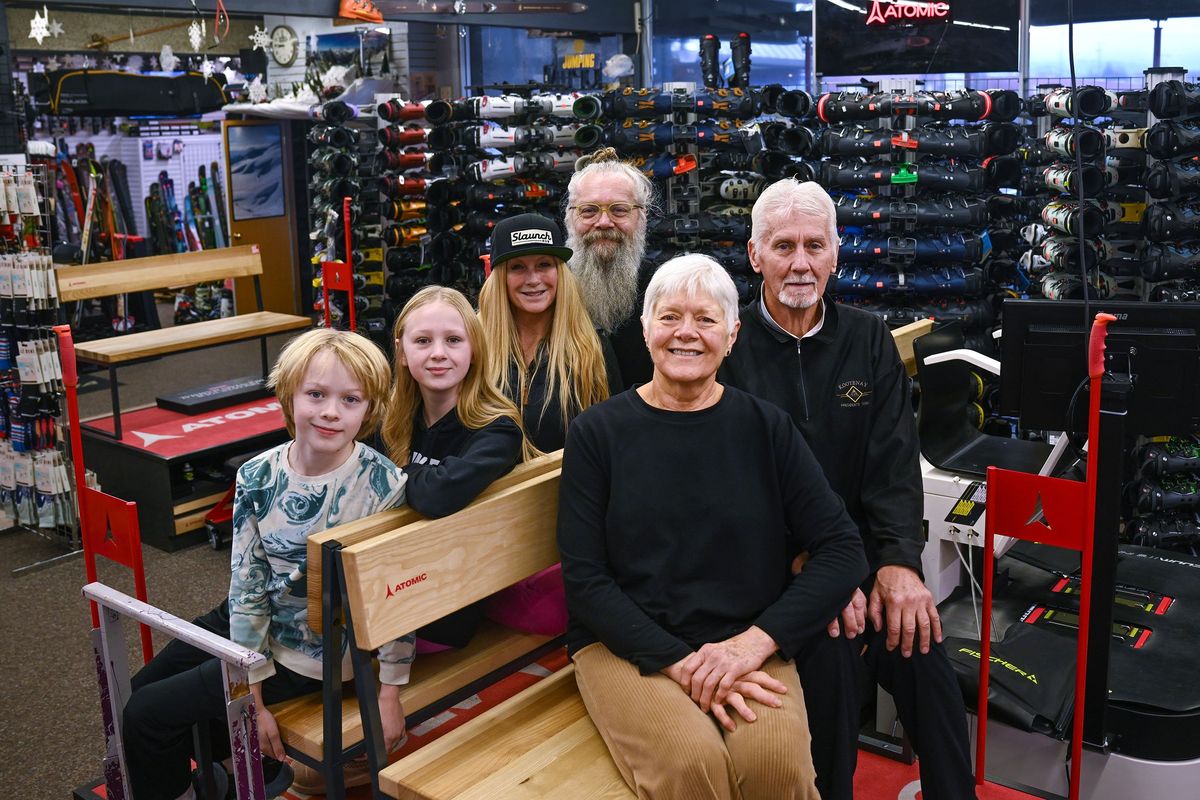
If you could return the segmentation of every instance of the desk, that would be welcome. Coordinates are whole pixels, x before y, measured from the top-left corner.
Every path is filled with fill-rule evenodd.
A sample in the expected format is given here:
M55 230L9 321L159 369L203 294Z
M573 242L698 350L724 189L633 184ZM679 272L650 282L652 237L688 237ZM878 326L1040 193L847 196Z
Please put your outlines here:
M203 539L203 518L228 488L230 479L205 476L206 472L218 472L224 460L239 453L260 452L289 439L277 399L263 398L221 409L190 415L151 406L123 413L121 439L113 439L114 423L112 415L93 419L82 428L86 466L96 472L105 492L137 503L142 542L169 551ZM185 471L196 476L188 481Z

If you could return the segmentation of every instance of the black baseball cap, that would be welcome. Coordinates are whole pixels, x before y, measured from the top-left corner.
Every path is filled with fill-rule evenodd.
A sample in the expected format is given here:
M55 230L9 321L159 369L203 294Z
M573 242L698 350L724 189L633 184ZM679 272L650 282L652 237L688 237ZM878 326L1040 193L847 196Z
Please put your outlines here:
M511 258L529 255L551 255L565 262L571 258L573 251L565 245L565 237L559 225L553 220L536 213L527 213L506 218L495 225L491 237L491 264L493 268Z

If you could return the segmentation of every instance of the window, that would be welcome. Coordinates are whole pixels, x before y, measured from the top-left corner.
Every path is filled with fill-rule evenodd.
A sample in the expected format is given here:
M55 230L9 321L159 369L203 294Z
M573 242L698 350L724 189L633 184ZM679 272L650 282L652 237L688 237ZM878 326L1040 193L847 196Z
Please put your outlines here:
M751 82L756 86L777 83L787 88L805 88L807 80L808 46L810 37L797 35L793 42L763 42L751 41ZM703 86L699 53L699 37L679 38L656 35L662 25L657 25L653 48L653 85L660 86L669 82L690 82ZM722 41L719 54L722 76L727 82L733 71L729 41Z
M606 82L601 73L606 61L621 51L621 36L590 34L578 37L566 35L544 35L540 32L524 29L487 26L471 28L470 54L471 58L471 83L475 85L547 83L570 89L601 89Z

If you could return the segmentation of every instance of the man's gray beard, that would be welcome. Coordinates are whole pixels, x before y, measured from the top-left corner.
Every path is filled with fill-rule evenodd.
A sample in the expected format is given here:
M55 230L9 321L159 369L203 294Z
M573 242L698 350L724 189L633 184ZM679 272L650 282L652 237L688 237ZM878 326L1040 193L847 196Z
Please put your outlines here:
M580 286L583 299L593 323L606 332L611 332L635 314L638 285L638 275L645 249L646 231L640 228L631 235L622 239L611 258L604 257L592 243L587 242L573 231L568 235L567 246L574 251L569 265Z
M797 310L801 310L811 308L821 301L821 295L816 295L810 300L795 300L789 297L784 289L781 289L777 296L778 302L787 307Z

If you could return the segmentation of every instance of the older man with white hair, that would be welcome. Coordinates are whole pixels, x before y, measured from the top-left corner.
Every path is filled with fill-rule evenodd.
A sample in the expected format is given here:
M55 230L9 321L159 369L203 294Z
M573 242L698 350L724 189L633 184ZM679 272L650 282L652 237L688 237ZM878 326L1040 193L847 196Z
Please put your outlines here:
M862 670L857 650L865 648L865 663L871 677L894 696L901 721L920 758L921 781L924 800L963 800L974 795L965 713L953 668L941 647L941 626L934 598L923 582L921 570L923 498L918 462L918 439L910 402L910 381L886 325L872 314L835 303L824 294L837 261L839 243L834 205L822 186L788 179L772 184L758 197L752 212L753 233L748 248L751 265L763 278L762 294L741 309L741 333L721 372L721 380L784 408L801 431L835 492L840 495L864 542L872 573L842 614L829 624L829 635L845 647L820 646L796 657L813 731L813 756L823 799L852 798L859 705L857 698L847 697L845 676Z
M592 322L611 343L621 372L621 384L626 388L649 381L653 367L643 341L639 318L641 298L653 269L643 264L646 242L647 219L654 206L654 189L648 178L634 167L620 160L613 148L606 148L581 158L569 184L565 219L568 233L567 245L574 252L568 266L577 279Z

